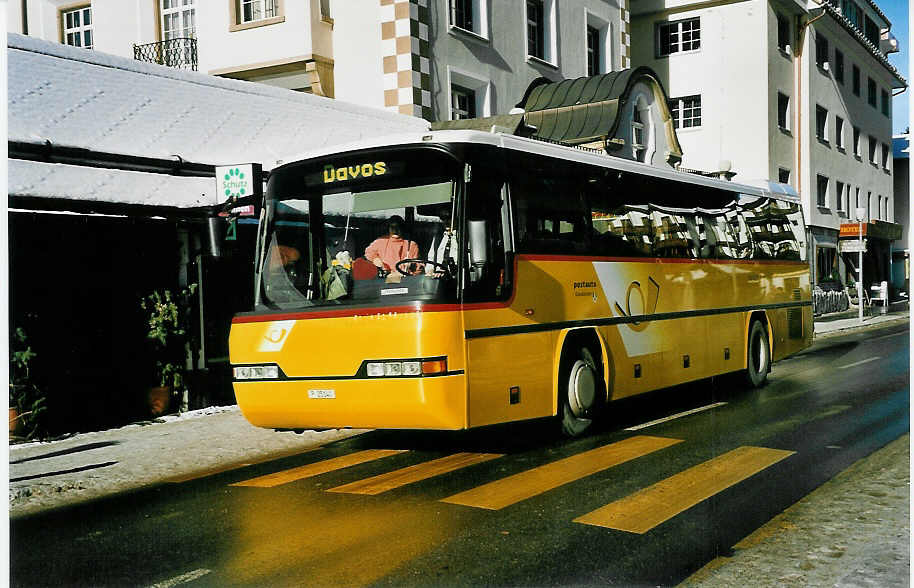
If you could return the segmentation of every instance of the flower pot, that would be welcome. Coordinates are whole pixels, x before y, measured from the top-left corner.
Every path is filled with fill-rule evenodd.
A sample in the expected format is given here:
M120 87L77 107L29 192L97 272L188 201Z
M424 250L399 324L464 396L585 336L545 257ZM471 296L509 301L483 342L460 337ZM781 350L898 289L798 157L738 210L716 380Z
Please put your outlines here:
M9 433L11 437L20 430L21 426L21 421L19 418L18 408L10 407L9 410Z
M167 413L170 405L171 395L171 388L167 386L154 387L149 389L147 398L149 410L152 417L156 417L161 416Z

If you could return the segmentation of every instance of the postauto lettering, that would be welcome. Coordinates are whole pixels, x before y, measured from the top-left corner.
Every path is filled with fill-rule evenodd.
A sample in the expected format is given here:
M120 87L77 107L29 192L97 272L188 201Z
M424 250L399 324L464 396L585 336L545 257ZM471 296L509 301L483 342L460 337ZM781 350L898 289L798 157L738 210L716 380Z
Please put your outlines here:
M356 179L360 177L367 178L367 177L384 175L387 171L387 163L383 161L377 161L379 162L359 164L348 166L335 167L332 165L326 165L323 169L323 183L327 184L337 182Z

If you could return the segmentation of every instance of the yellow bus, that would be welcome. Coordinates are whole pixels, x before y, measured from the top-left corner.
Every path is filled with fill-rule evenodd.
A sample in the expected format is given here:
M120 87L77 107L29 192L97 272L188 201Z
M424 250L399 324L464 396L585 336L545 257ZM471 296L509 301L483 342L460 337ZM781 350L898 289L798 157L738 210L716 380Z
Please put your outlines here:
M229 340L234 389L241 411L253 425L274 429L369 428L457 430L551 416L569 436L583 433L616 399L740 370L752 386L764 385L772 362L808 347L813 337L811 295L802 210L796 192L784 185L749 186L607 156L598 152L504 134L448 130L318 154L281 164L270 173L260 218L255 273L256 307L233 318Z

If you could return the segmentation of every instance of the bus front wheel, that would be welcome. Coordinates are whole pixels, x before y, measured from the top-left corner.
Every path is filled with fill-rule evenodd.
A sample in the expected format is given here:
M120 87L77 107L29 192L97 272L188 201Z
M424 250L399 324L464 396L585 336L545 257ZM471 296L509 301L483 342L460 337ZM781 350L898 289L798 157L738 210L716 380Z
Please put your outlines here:
M559 410L562 431L566 436L573 437L579 436L589 429L597 417L602 405L604 388L600 371L591 351L586 347L581 347L564 358L559 381L560 385L559 396L560 403Z
M754 320L751 325L749 330L747 360L746 379L751 386L756 388L763 386L766 382L771 360L770 347L767 330L763 322L759 320Z

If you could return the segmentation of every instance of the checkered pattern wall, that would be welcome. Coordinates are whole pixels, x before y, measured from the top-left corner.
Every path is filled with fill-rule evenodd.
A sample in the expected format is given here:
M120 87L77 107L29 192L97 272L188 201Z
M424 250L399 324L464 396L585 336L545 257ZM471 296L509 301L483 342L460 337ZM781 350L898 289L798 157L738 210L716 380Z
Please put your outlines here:
M620 37L621 47L621 68L624 69L631 67L630 46L630 16L630 0L622 0L621 7L621 33Z
M432 120L432 108L430 87L429 34L429 0L379 0L381 5L381 28L384 82L384 102L386 107L400 113Z

